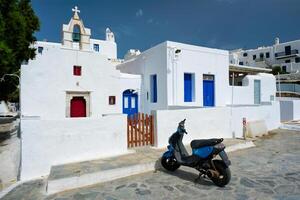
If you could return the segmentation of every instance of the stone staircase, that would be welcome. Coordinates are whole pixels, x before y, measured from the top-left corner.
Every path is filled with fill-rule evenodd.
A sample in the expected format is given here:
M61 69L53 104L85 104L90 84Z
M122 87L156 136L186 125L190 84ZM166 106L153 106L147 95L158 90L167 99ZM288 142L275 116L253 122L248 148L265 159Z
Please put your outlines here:
M53 166L50 171L50 176L49 174L46 190L47 194L51 194L75 188L77 188L95 184L113 180L120 178L150 171L157 169L160 157L163 151L155 150L151 148L140 148L133 150L136 152L121 156L103 159L87 161L62 165Z

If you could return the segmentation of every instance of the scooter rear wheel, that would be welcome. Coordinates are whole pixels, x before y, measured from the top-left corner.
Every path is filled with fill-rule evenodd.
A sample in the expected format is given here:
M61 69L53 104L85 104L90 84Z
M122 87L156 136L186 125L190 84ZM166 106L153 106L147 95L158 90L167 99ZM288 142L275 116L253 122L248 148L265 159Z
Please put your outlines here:
M171 157L167 158L166 157L162 157L161 159L161 163L164 168L169 171L173 171L177 170L180 166L180 163L179 165L175 157Z
M223 187L229 183L231 178L231 173L229 167L227 167L225 163L221 160L213 160L213 162L217 171L220 173L219 177L211 177L211 179L214 183L216 185L220 187Z

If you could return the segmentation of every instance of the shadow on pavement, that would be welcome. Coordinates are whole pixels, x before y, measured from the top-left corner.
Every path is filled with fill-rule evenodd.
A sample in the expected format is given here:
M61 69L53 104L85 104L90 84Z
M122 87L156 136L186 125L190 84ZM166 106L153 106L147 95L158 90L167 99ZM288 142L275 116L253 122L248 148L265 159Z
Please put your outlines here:
M191 172L181 169L180 168L173 172L168 171L164 169L161 165L161 159L158 159L155 163L155 170L158 171L174 176L175 176L181 179L192 182L196 184L204 185L211 186L209 185L214 185L211 181L211 180L201 177L200 179L196 170L194 171L196 172Z

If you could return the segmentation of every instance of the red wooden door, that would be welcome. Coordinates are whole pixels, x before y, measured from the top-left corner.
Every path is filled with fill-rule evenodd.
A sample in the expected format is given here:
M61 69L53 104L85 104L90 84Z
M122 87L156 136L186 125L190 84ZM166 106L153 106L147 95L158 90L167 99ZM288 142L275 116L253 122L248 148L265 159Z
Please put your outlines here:
M73 97L71 101L71 105L70 116L73 117L86 117L86 103L84 98L82 97Z

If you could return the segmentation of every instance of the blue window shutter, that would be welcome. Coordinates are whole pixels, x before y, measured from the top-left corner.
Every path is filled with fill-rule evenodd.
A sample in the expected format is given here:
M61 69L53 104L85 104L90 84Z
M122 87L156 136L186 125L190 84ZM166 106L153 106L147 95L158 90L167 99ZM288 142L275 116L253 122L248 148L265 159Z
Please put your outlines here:
M192 102L192 74L188 73L184 73L184 102Z
M150 87L151 91L151 102L156 103L157 101L157 75L155 74L156 75L151 75L150 77L150 81L151 87L150 85L151 89Z
M154 88L153 95L153 102L157 102L157 75L154 75L153 78L153 90Z

